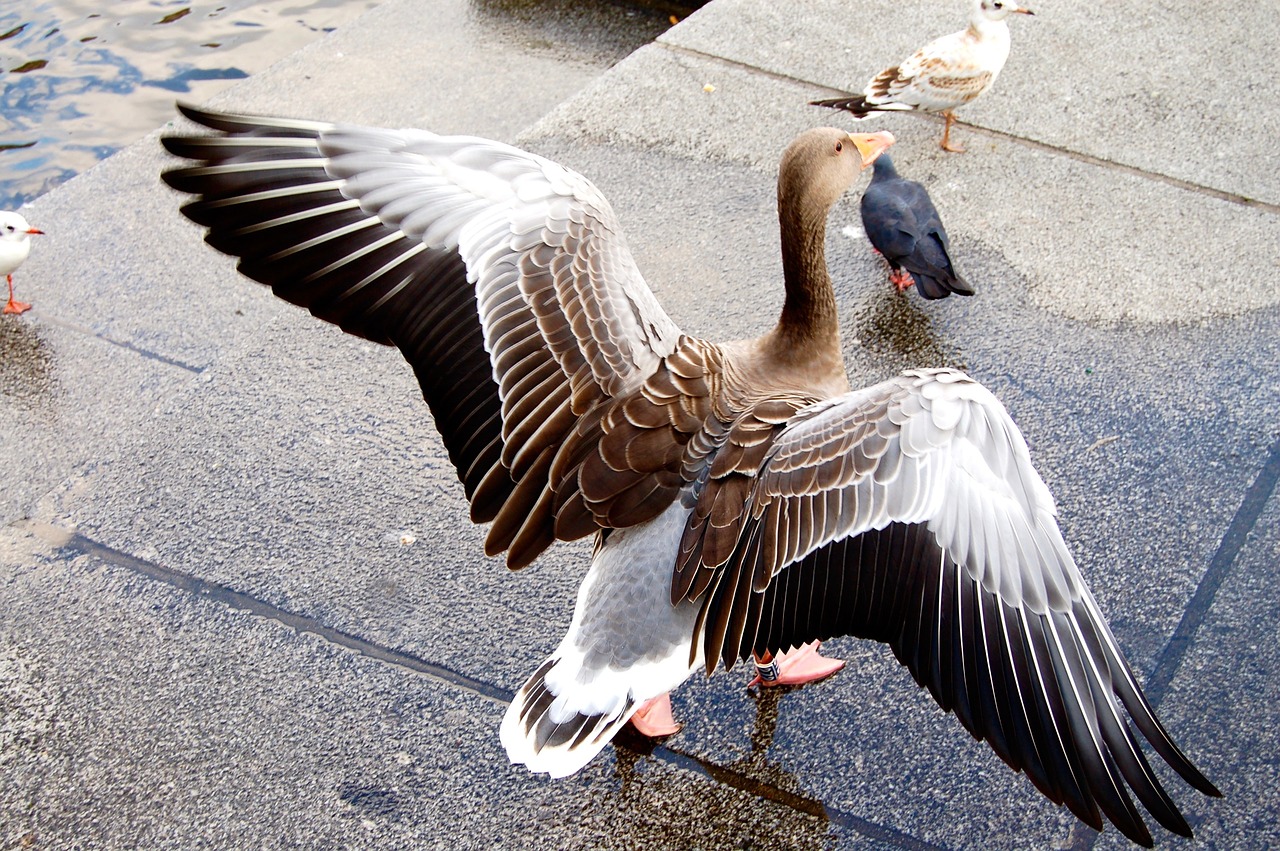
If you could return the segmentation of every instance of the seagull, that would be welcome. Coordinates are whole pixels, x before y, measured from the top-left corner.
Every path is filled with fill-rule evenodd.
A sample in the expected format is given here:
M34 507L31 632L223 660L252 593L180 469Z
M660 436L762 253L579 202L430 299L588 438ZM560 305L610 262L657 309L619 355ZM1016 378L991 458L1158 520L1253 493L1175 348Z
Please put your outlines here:
M946 123L940 147L951 152L963 152L965 148L950 143L949 134L955 120L954 109L976 99L991 87L1006 62L1010 47L1010 37L1006 19L1009 14L1035 14L1010 0L974 0L968 26L963 30L931 41L898 65L885 69L870 81L862 94L809 102L814 105L846 110L860 120L877 111L916 110L942 113Z
M1143 755L1141 738L1188 783L1207 795L1221 794L1177 747L1148 702L1062 538L1051 494L1033 466L1024 437L997 398L970 376L952 369L913 369L869 387L851 388L843 361L835 292L825 259L826 217L835 203L894 137L818 127L799 135L782 154L777 191L784 299L777 323L757 338L717 343L683 334L646 284L609 202L585 176L506 144L470 137L180 109L214 134L167 136L166 149L191 161L163 174L170 187L195 197L181 208L215 249L239 257L239 271L353 335L398 348L412 366L477 522L490 524L485 549L518 570L558 541L593 537L595 545L564 639L517 690L498 733L511 762L557 777L574 774L598 754L639 708L693 675L842 634L884 642L937 702L1050 798L1100 830L1105 816L1137 842L1153 841L1128 788L1160 824L1187 837L1192 831Z
M891 266L890 281L902 292L914 284L925 299L943 299L953 293L968 296L975 294L968 283L955 272L949 252L949 241L936 209L922 184L902 178L895 169L891 158L886 152L875 161L872 179L861 200L861 216L865 232L874 249L880 253Z
M43 231L30 226L23 216L15 212L7 211L0 211L0 274L5 275L8 286L8 300L2 311L3 314L20 314L30 310L31 304L14 300L12 275L23 263L29 255L31 247L30 235L42 235Z

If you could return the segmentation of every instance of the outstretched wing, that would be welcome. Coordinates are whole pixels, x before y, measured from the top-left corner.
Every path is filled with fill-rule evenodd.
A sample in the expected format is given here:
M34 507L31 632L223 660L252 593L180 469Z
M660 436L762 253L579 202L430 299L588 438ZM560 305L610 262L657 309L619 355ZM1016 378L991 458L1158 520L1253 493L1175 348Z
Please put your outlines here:
M801 410L777 437L744 506L736 550L723 564L682 563L673 591L703 589L702 639L708 666L843 633L887 642L917 680L977 738L985 739L1009 765L1026 773L1042 792L1100 830L1100 811L1134 841L1150 845L1151 837L1125 789L1126 783L1161 824L1186 836L1191 830L1151 769L1121 707L1153 747L1186 781L1207 794L1220 794L1181 752L1155 716L1062 539L1051 494L1031 464L1025 441L1005 410L990 392L959 371L911 371L885 383Z
M492 554L507 550L511 567L525 566L554 540L553 498L547 478L555 452L581 416L597 404L636 389L674 348L680 331L660 307L638 270L608 202L589 181L569 169L504 144L476 138L221 114L180 107L186 116L220 134L164 138L168 151L199 163L164 173L167 184L198 197L182 211L209 230L206 240L218 250L240 257L239 271L350 333L399 348L413 368L479 522L495 521L485 548Z

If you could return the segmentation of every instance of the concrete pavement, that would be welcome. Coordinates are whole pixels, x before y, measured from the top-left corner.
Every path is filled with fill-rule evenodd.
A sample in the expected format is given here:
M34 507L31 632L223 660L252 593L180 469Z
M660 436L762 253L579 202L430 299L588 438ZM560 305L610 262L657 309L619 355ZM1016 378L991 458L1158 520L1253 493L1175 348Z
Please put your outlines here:
M204 247L156 176L168 162L152 137L36 202L29 217L52 235L22 270L33 313L0 325L0 447L6 453L0 559L0 838L5 847L308 847L757 848L1086 847L1096 839L944 715L882 648L845 639L830 645L850 663L832 682L750 699L742 671L689 682L674 698L686 730L650 755L632 738L571 779L551 782L508 766L496 739L504 701L563 634L588 549L563 545L519 576L486 558L410 372L397 354L340 334L233 274L231 262ZM892 129L900 171L929 185L977 298L930 303L894 294L859 231L855 191L832 214L829 259L843 307L846 357L855 384L913 365L964 365L1009 406L1060 506L1064 533L1113 628L1179 741L1228 797L1211 801L1170 779L1202 847L1261 848L1279 841L1276 572L1280 562L1280 392L1280 192L1272 149L1280 84L1257 66L1280 26L1260 5L1221 12L1180 0L1161 7L1051 5L1014 24L1012 58L992 93L961 113L962 157L937 151L938 124L902 114L860 125ZM215 103L238 109L509 138L588 174L612 200L649 282L684 331L719 338L756 334L772 321L781 300L773 185L777 156L797 131L844 118L805 106L806 100L860 83L922 41L960 25L960 3L716 0L675 27L606 7L585 17L572 3L520 7L449 0L389 0L359 21L230 90ZM1094 847L1126 844L1110 829Z

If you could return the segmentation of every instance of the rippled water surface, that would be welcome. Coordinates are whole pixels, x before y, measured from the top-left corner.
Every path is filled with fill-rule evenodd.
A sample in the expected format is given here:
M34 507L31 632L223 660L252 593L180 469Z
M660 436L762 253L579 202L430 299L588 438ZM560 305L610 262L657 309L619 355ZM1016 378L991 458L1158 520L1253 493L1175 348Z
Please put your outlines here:
M0 209L12 209L54 187L171 119L174 99L202 102L232 81L251 75L376 5L378 0L225 0L207 3L158 0L0 0L0 177Z

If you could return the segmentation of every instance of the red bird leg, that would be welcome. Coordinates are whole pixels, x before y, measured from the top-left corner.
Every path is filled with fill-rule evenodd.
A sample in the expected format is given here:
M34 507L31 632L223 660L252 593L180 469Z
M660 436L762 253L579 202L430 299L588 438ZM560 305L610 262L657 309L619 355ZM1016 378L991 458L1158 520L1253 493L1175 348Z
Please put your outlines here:
M8 301L2 311L3 314L21 314L31 309L31 305L27 303L16 301L13 296L12 274L6 276L9 293Z
M914 280L909 272L904 269L897 269L890 272L889 280L900 292L904 292L914 284Z

